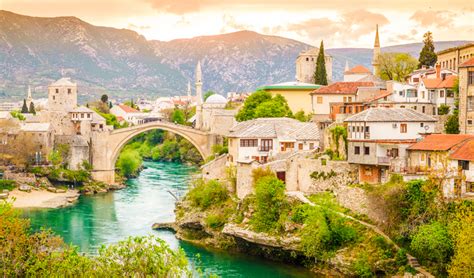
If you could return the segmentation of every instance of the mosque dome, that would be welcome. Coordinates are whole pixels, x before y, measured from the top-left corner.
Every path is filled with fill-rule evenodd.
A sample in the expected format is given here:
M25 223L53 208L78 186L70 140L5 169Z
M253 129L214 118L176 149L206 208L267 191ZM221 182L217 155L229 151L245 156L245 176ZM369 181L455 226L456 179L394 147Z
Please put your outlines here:
M227 103L227 99L221 95L219 94L213 94L206 99L205 103L212 104L223 104Z

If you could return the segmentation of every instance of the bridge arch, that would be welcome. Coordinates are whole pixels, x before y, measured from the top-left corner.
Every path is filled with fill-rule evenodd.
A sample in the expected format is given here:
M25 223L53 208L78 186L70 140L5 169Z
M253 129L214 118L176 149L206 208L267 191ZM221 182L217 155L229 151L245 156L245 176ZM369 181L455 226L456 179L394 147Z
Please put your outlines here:
M211 148L217 141L217 136L204 131L181 125L165 121L156 121L148 123L110 131L97 135L93 149L93 167L92 174L94 179L111 184L115 182L115 164L122 149L132 138L142 133L152 130L161 129L179 135L190 142L199 152L203 159L207 158L212 153Z

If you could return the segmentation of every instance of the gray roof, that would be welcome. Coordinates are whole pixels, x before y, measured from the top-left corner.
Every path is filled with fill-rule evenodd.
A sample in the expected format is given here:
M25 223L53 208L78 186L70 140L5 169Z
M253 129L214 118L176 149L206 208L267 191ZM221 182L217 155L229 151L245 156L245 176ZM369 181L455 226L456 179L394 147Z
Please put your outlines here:
M361 112L350 117L345 120L345 122L436 122L436 119L423 113L417 111L409 108L371 108Z
M50 86L57 87L64 86L68 87L72 86L76 86L76 84L72 82L70 78L68 78L64 77L50 84Z
M92 111L92 122L95 123L105 123L106 121L106 119L97 113L98 112Z
M93 113L94 111L84 106L80 106L78 107L77 107L70 111L70 113Z
M246 138L278 138L281 140L319 140L319 130L316 124L311 122L302 122L289 118L259 118L239 123L229 131L229 137Z

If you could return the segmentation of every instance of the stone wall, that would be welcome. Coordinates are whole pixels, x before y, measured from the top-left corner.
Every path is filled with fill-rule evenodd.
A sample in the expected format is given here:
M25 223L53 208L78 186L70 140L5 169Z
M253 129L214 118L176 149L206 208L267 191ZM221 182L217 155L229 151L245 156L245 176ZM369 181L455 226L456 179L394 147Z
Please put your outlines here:
M215 159L203 165L201 168L202 175L203 179L209 180L213 179L221 181L226 181L227 179L226 167L227 161L227 154L223 154Z

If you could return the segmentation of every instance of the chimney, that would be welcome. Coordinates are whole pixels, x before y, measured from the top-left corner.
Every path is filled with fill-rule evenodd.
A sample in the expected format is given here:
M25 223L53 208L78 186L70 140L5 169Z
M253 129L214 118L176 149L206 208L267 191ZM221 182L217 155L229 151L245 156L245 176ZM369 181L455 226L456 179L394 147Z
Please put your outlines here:
M441 65L439 64L437 64L436 67L436 78L440 78L441 69Z

